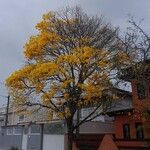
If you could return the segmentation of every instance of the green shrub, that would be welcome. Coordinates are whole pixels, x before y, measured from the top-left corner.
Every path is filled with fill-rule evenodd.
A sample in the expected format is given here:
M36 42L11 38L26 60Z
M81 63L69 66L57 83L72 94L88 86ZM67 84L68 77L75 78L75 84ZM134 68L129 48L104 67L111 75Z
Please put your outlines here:
M20 150L16 147L12 146L10 150Z

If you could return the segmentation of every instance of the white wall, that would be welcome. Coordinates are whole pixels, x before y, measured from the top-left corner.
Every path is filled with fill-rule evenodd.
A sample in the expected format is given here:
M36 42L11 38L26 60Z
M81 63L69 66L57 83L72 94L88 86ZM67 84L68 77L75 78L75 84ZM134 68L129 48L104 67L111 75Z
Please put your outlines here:
M28 135L27 134L23 134L22 145L22 150L27 150L27 141Z
M64 150L64 135L44 135L43 146L43 150Z

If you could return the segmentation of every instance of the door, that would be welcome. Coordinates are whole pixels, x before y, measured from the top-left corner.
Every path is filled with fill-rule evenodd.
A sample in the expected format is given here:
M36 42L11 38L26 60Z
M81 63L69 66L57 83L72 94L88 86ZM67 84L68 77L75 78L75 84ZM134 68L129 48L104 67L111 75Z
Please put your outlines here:
M29 132L27 138L27 150L40 150L41 146L41 136L40 131L41 133L41 129L40 125L31 125L29 129Z

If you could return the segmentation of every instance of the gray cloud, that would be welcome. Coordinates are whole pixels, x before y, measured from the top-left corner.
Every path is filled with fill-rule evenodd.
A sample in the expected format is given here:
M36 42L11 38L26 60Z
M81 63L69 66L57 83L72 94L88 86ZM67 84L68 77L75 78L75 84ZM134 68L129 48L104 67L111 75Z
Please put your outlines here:
M86 12L93 15L96 14L103 14L107 20L111 21L115 26L120 26L123 30L127 25L127 15L130 14L134 16L138 19L143 18L145 19L144 24L145 29L148 30L150 29L149 25L150 23L150 0L23 0L0 0L0 82L4 82L5 78L12 72L22 66L24 61L23 54L23 46L27 40L30 36L36 33L34 27L41 18L42 14L50 10L58 10L66 6L73 6L78 5L82 7ZM0 95L7 94L3 86L1 86L0 91ZM1 103L5 100L0 99Z

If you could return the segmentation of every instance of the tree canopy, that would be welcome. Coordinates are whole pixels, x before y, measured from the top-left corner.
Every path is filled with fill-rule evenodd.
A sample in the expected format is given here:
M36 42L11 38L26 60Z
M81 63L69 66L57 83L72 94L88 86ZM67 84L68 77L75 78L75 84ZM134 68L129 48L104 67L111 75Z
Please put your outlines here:
M68 127L68 132L73 132L80 124L85 122L91 117L96 117L95 113L100 107L102 111L98 113L106 112L106 109L110 101L110 97L113 86L111 80L116 77L115 75L116 71L115 70L117 65L126 63L127 55L122 50L118 42L117 36L118 32L117 28L114 28L109 24L104 21L103 17L89 16L78 7L74 9L67 9L62 12L51 12L44 14L41 21L35 26L38 31L38 34L30 38L24 47L24 53L26 61L25 66L11 74L7 79L6 82L14 102L15 106L35 106L47 109L49 117L54 113L60 118L65 119ZM92 113L76 124L73 123L73 119L77 110L89 106L93 106L94 108Z

